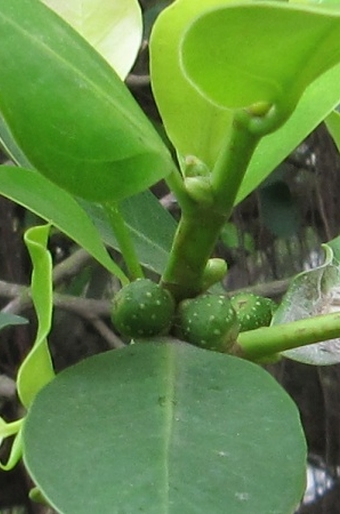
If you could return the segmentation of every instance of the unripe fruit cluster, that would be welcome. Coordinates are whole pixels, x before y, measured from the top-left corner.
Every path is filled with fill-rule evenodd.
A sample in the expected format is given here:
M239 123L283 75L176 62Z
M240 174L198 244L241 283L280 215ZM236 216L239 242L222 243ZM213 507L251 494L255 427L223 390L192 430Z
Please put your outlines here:
M139 279L122 288L115 296L112 309L112 322L122 336L136 339L164 335L171 331L175 336L196 346L221 352L228 352L236 340L239 332L269 325L272 316L274 301L247 293L242 293L234 296L230 299L223 295L202 294L195 298L183 300L175 311L175 303L170 293L159 285L148 279Z

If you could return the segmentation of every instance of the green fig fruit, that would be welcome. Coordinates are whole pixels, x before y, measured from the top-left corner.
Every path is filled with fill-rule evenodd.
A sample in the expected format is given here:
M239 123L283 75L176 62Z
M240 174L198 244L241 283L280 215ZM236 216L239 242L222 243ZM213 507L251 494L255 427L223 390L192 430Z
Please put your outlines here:
M249 293L242 293L244 292L233 295L230 299L232 305L236 312L240 327L240 332L252 330L269 325L271 321L273 313L276 307L275 302L269 298L264 297Z
M111 315L112 322L121 335L131 338L139 338L152 337L157 335L164 334L169 330L173 318L175 307L174 301L170 293L159 285L148 279L139 279L122 288L114 297Z
M176 317L176 328L178 337L194 345L204 348L221 352L227 352L236 340L239 330L237 317L229 299L223 295L216 295L204 294L192 299L186 299L179 304Z

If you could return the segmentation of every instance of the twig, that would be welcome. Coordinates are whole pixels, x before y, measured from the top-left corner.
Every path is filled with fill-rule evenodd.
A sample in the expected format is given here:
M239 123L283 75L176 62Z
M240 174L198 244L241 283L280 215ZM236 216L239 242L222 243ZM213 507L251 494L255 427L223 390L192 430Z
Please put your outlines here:
M111 348L115 349L124 347L125 345L107 325L98 317L93 317L90 321L97 331L107 342Z
M6 375L2 374L0 376L0 398L11 399L15 398L16 390L16 386L15 381Z
M173 207L173 206L177 205L177 201L175 197L172 193L168 193L160 199L160 202L163 207L168 210L172 209Z
M290 284L293 277L289 279L278 280L266 283L257 284L252 286L248 286L243 288L231 291L228 291L228 294L233 295L236 293L245 292L249 292L257 295L262 296L273 298L281 296L286 292Z
M0 281L0 296L14 298L14 299L5 306L1 311L5 313L18 314L32 306L32 299L30 293L30 288L23 286L14 284L10 284ZM79 249L70 256L56 266L53 271L53 282L55 286L58 285L74 276L87 264L94 259L83 249Z
M110 301L101 299L92 299L57 293L53 293L53 302L54 306L63 310L69 311L74 313L89 320L99 316L110 316Z
M129 74L125 81L127 86L135 89L138 88L145 87L150 85L150 76L148 75L143 75Z
M92 256L87 252L84 249L80 248L67 258L55 266L53 272L53 281L54 287L65 281L73 277L77 274L88 264L94 260Z

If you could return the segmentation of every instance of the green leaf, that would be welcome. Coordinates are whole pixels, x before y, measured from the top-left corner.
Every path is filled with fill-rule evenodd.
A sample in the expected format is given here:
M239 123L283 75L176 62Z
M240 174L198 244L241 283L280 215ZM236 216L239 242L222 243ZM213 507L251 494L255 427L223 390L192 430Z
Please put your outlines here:
M123 80L130 70L136 58L141 42L143 28L142 23L141 9L137 0L94 0L90 2L83 0L43 0L45 4L55 11L83 36L110 64Z
M339 152L340 152L340 113L336 111L332 111L325 120L326 125L329 132L334 142L337 147Z
M279 325L310 317L339 311L338 293L340 284L340 268L339 263L334 257L332 248L328 245L324 245L325 253L325 259L323 264L317 267L299 274L294 278L280 305L274 313L271 325ZM335 364L340 362L340 350L339 352L340 338L330 340L285 351L281 354L291 359L308 364L319 365L326 365Z
M29 323L27 319L20 316L5 312L0 312L0 330L8 326L20 325Z
M150 42L150 64L152 88L167 133L171 141L182 156L194 155L204 162L209 168L213 167L220 149L221 143L232 121L232 116L231 112L214 105L201 95L198 91L184 76L181 69L179 59L179 47L182 35L188 25L204 8L204 4L212 6L221 4L221 0L207 0L198 2L194 0L177 0L158 16L151 33Z
M53 184L35 171L36 179L31 178L36 184L31 183L27 184L27 171L10 168L4 174L4 168L0 166L0 193L23 205L48 221L52 223L84 248L121 280L126 284L126 278L122 272L109 256L103 246L103 242L119 251L118 244L104 210L101 205L74 198ZM121 201L121 211L131 233L141 264L161 275L166 265L176 228L176 222L166 209L161 206L159 200L148 190ZM0 138L6 142L5 146L12 159L19 165L24 167L33 168L16 144L7 128L6 123L2 125L0 116ZM96 232L87 217L89 217L97 228ZM35 189L42 193L40 197L34 193ZM59 209L62 204L64 209Z
M152 86L165 127L171 140L181 156L194 155L211 168L215 163L232 121L232 113L213 104L188 82L182 73L178 56L182 36L189 24L208 8L227 6L229 2L225 0L215 0L195 2L194 0L178 0L160 14L155 23L150 41ZM338 84L340 80L340 66L335 66L316 80L308 87L290 118L279 130L263 138L256 149L238 194L236 202L238 203L260 184L336 106L340 99ZM172 88L167 86L171 82ZM180 116L181 122L177 123Z
M176 223L173 217L160 204L158 199L148 190L135 196L123 200L120 206L120 210L126 223L132 237L140 263L145 267L159 274L162 273L168 260L171 247L176 228ZM87 202L80 202L95 224L104 242L108 245L119 250L119 246L106 215L105 211L100 205Z
M125 275L109 256L97 231L88 215L75 199L68 193L51 182L35 171L11 166L0 166L0 194L27 208L55 226L67 235L86 250L105 267L121 280L126 283Z
M248 195L287 157L323 120L338 104L340 100L340 95L338 86L340 79L340 66L338 65L324 74L309 86L302 97L295 111L286 123L278 130L272 134L268 135L261 140L253 156L237 196L236 203L240 202Z
M0 25L1 37L0 56L1 66L0 89L0 110L16 141L34 167L53 181L73 194L95 201L117 200L142 191L165 176L174 166L169 153L162 141L125 86L112 69L83 38L58 16L38 0L16 0L15 4L1 0L0 5ZM23 95L23 78L25 91Z
M182 38L180 52L180 60L183 72L196 88L211 101L222 107L233 109L245 108L261 103L266 104L258 107L264 116L271 105L275 108L274 117L281 125L293 111L304 90L320 75L338 63L340 58L339 40L340 30L340 11L324 10L313 6L281 2L256 2L245 4L229 4L202 12L187 28Z
M5 422L0 416L0 446L2 443L3 439L13 435L17 434L21 426L22 422L22 420L17 421L9 423Z
M290 398L268 373L252 363L233 357L203 350L172 340L155 343L142 343L92 357L58 375L35 399L24 425L24 461L34 481L47 499L58 511L67 514L146 512L150 514L206 513L251 514L292 514L304 491L306 449L297 409Z
M74 198L69 195L40 175L35 186L28 187L27 183L21 184L21 173L13 170L9 181L7 173L0 182L0 192L6 196L10 193L10 198L35 212L41 217L51 222L90 253L104 266L126 283L126 279L122 272L108 255L102 243L84 215L86 213L96 226L103 242L119 251L119 247L104 209L101 205ZM121 211L131 233L141 264L161 275L166 265L176 228L176 222L169 212L162 207L158 199L148 190L121 201ZM33 169L32 165L18 147L6 125L0 117L0 137L8 153L14 162L25 168ZM49 201L40 202L40 197L31 193L36 190L44 191ZM0 166L0 178L3 170ZM63 209L58 208L63 204ZM73 226L72 220L76 221Z
M14 439L7 462L4 464L0 462L0 469L6 471L13 469L22 457L22 419L11 423L5 423L0 417L0 445L2 440L2 437L6 437L10 436L15 435Z
M4 119L0 113L0 144L3 150L7 155L9 157L16 163L25 168L29 169L33 167L19 147L13 137Z
M24 238L32 261L33 267L31 282L31 294L38 321L38 328L36 338L33 347L19 368L17 379L17 388L19 397L22 404L27 408L31 403L38 391L51 380L54 378L54 373L52 361L47 342L47 337L50 331L52 320L53 301L52 296L52 270L53 268L51 255L47 249L48 237L50 229L49 225L34 227L26 231Z

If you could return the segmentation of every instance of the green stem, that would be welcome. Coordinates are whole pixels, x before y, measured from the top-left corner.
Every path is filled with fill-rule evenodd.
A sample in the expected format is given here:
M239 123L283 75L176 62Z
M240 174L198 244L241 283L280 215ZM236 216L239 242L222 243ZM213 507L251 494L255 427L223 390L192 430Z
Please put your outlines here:
M107 215L121 252L128 270L129 275L131 280L135 280L138 278L143 278L144 276L143 272L136 254L132 239L123 217L120 213L118 203L105 203L103 206Z
M226 138L226 143L223 147L210 178L210 183L198 176L198 186L207 187L207 195L202 196L202 190L190 191L174 172L168 179L169 186L174 192L182 209L182 215L174 241L167 267L162 277L162 284L171 291L177 301L189 297L193 297L202 292L204 280L203 276L208 261L213 251L223 225L231 214L235 199L253 153L261 136L253 134L248 128L251 116L241 109L235 115L233 125Z
M190 297L195 296L201 292L203 284L203 275L208 260L215 246L220 231L225 221L225 216L214 213L209 210L198 208L192 213L183 212L174 240L167 267L162 278L162 285L168 289L173 295L177 301Z
M237 111L234 118L231 130L227 135L226 144L223 146L212 172L211 181L212 190L215 201L215 208L221 209L229 219L238 192L251 158L260 139L258 135L252 133L248 128L249 123L251 119L248 114L243 111Z
M303 319L289 323L260 328L255 330L244 332L239 335L237 343L238 343L237 355L247 359L255 361L264 357L272 355L279 352L340 337L340 312L331 314L323 315Z
M190 211L193 207L193 201L188 194L184 184L183 178L179 172L176 167L165 179L166 183L175 196L183 212L184 211Z

